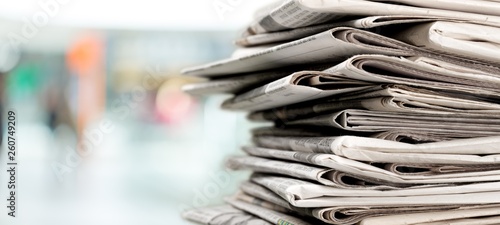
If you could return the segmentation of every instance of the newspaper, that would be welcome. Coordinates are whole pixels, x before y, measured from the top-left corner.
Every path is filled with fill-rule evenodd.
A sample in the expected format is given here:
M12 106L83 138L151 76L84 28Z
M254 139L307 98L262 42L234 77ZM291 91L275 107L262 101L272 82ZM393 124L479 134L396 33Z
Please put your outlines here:
M264 173L276 174L290 176L296 178L315 181L324 185L340 188L372 189L375 190L387 190L398 189L397 185L392 186L383 184L376 184L379 183L384 183L372 178L359 178L354 175L347 174L343 172L336 171L328 168L297 163L293 163L277 160L271 160L258 157L230 157L227 164L229 168L237 170L243 170L248 169L255 172ZM343 181L348 179L352 181L356 180L356 184L348 184Z
M441 9L444 9L462 12L470 12L488 15L495 15L500 16L500 1L496 0L463 0L459 1L449 0L420 1L407 0L389 0L384 2L392 2L397 4L401 3L411 5L422 7ZM378 1L383 2L381 0L372 0L374 1Z
M239 192L232 196L233 199L238 200L262 207L265 208L278 212L288 214L297 214L292 210L288 209L287 207L283 207L279 205L277 205L271 202L269 202L247 194L243 192Z
M301 225L310 225L310 223L298 218L282 213L259 206L245 202L240 200L230 199L226 199L226 202L236 208L244 211L248 213L256 216L276 225L288 224Z
M375 91L369 90L365 92L352 95L336 97L331 97L318 101L314 101L306 103L301 103L273 109L251 113L248 118L254 121L290 121L322 114L335 112L346 109L361 109L381 111L406 112L413 112L439 114L445 114L449 112L496 114L500 114L500 104L487 102L480 99L475 99L471 96L463 95L455 93L437 92L432 90L420 88L416 88L404 85L382 85L379 87L374 87Z
M303 152L326 153L332 153L339 156L355 160L364 161L394 163L440 164L445 165L451 164L460 165L487 164L495 164L500 160L499 147L500 137L496 136L480 138L460 139L442 142L419 144L409 144L391 141L351 136L342 136L338 137L297 138L275 137L255 137L254 140L258 146L276 149L291 150Z
M204 208L192 209L185 211L182 215L185 219L202 224L211 225L271 225L271 223L246 213L240 210L236 209L231 206L227 205L220 206L216 206Z
M244 193L250 196L254 197L281 207L288 211L293 211L299 214L312 215L311 210L303 209L292 206L292 205L278 195L266 188L250 181L244 181L240 186L240 190Z
M494 207L476 208L471 208L473 209L466 208L455 210L449 210L410 214L392 215L368 218L363 220L358 224L363 225L377 225L381 224L388 225L405 225L409 224L424 225L477 225L485 224L490 225L498 224L500 220L499 216L500 212L500 206L492 206Z
M493 181L497 181L500 177L499 175L500 171L494 166L498 165L494 163L487 164L489 168L495 168L489 171L467 171L451 173L437 173L427 174L394 172L386 168L391 163L376 163L380 165L371 163L362 162L331 154L324 154L301 152L279 150L253 147L244 147L243 150L250 155L255 156L296 162L329 168L333 169L340 172L344 172L345 179L337 179L346 186L355 187L361 185L373 185L373 183L383 184L395 187L401 187L424 184L439 184L462 183ZM481 166L474 164L470 165L464 164L450 164L454 166L469 168ZM431 165L435 168L446 165L425 163L421 163L420 166ZM413 160L413 161L406 158L408 164L411 163L416 164L421 159ZM366 181L374 181L372 184ZM393 163L396 164L406 164L404 163Z
M273 192L261 186L250 181L244 181L240 186L240 190L247 195L255 197L281 207L285 209L285 211L294 211L298 213L302 213L297 208L291 205L285 200ZM303 210L304 212L308 210Z
M466 21L459 18L448 18L428 16L393 15L388 16L372 16L359 19L323 24L297 28L295 29L269 33L246 35L236 40L235 43L240 46L251 46L262 45L281 42L290 41L302 38L322 32L323 32L336 27L351 27L363 29L378 28L393 25L422 23L427 22L446 21L486 25L478 21Z
M469 135L469 137L475 137L496 136L500 135L500 116L496 115L486 115L462 113L458 113L438 114L434 115L426 113L392 112L348 109L329 114L309 118L292 121L284 121L284 125L305 125L312 126L333 127L337 129L344 129L349 131L364 132L381 132L385 131L396 130L439 133L443 135L450 134L450 135L457 134Z
M434 205L432 206L416 206L394 207L374 206L376 207L354 207L346 208L340 207L320 208L313 211L315 217L325 222L332 224L344 225L345 224L357 224L363 220L379 216L388 215L394 215L414 213L421 213L441 211L445 210L450 211L455 211L466 207L454 206L448 206ZM484 206L479 205L475 207L480 209L485 208L490 205ZM378 223L381 224L386 224L384 223ZM459 212L455 212L458 214Z
M266 14L260 17L249 26L247 33L251 34L278 31L324 23L329 21L341 19L346 16L375 16L398 15L425 16L430 16L450 18L461 18L467 20L479 21L492 26L499 26L500 23L499 2L482 0L453 1L449 0L445 2L439 1L402 1L408 5L401 5L399 0L389 1L379 2L375 0L325 0L321 1L309 0L284 0L281 5L260 14Z
M254 176L252 181L269 189L277 194L286 200L292 205L296 207L338 207L361 206L373 206L384 205L396 207L397 206L420 205L424 206L439 205L463 205L496 204L500 203L500 182L495 182L467 184L452 186L420 188L412 188L392 190L370 190L344 189L325 186L291 178L271 176Z
M241 94L225 101L222 105L222 109L239 110L259 110L273 108L279 106L317 99L334 95L338 95L371 88L374 84L366 82L343 78L339 76L335 77L326 75L321 72L307 71L302 72L296 72L291 75Z
M445 134L447 133L425 132L421 132L398 130L394 130L390 131L386 131L369 135L371 137L381 139L394 141L401 142L418 144L421 143L437 142L448 141L458 139L469 138L472 136L469 134L451 133ZM322 136L328 136L327 134Z
M251 182L244 182L241 186L241 190L248 195L254 197L253 199L249 198L244 198L240 200L246 201L259 202L259 199L301 214L308 216L312 216L326 223L343 225L344 224L354 224L359 222L364 219L379 216L385 215L404 214L422 212L442 211L445 210L472 209L498 207L499 205L492 204L484 205L474 205L470 206L460 205L438 205L426 206L410 205L402 207L400 206L396 207L383 205L375 206L342 207L310 208L300 208L292 206L282 198L270 190Z
M448 22L444 21L437 22L418 24L399 33L395 38L417 46L420 46L438 52L445 52L449 54L462 55L479 60L498 64L498 54L500 51L500 28L473 24Z
M340 61L352 55L367 53L410 56L414 54L401 49L415 48L402 42L366 31L363 31L352 28L347 28L339 27L321 33L280 45L252 54L242 57L231 58L200 66L186 69L181 72L187 75L210 77L215 77L226 76L232 74L245 73L294 65L314 63ZM375 42L374 44L365 44L357 39L357 36L362 36Z
M357 55L332 68L325 70L324 72L331 75L341 74L349 78L359 80L380 83L393 83L442 90L452 90L456 92L461 92L473 95L495 95L498 89L499 69L496 67L480 66L464 63L450 63L443 58L437 59L423 56L406 58L402 57L393 57L381 55ZM486 92L476 91L472 91L470 87L480 87ZM489 96L495 99L497 99L493 96Z
M402 164L400 163L387 163L382 165L385 169L396 174L405 175L431 175L451 173L476 172L481 171L485 171L500 170L500 165L422 165L407 163Z
M286 76L292 73L292 72L285 70L274 70L270 71L251 73L234 77L230 77L188 84L181 87L183 91L192 95L205 95L221 93L239 93L246 90L251 87L256 86L262 85L275 80Z
M293 137L319 137L332 136L355 135L364 136L393 141L416 144L423 143L446 141L465 138L470 138L471 134L449 133L420 132L401 130L394 130L367 134L367 133L354 132L328 127L316 127L318 126L308 127L284 126L280 125L280 127L260 127L252 130L252 135L256 137L259 136ZM287 120L275 120L279 123L282 123Z
M301 179L310 180L316 181L325 185L329 186L342 187L333 181L328 179L328 177L326 174L334 172L332 169L323 168L307 165L296 163L290 163L281 161L264 159L265 158L242 156L244 157L232 157L227 160L226 165L229 168L235 170L242 170L249 169L255 172L269 173L285 175Z
M472 225L470 224L477 225L496 225L500 224L500 216L490 216L484 217L478 216L480 217L475 217L464 219L457 219L447 220L436 222L422 223L416 224L419 225ZM427 215L422 215L425 216Z
M318 137L335 136L354 135L370 137L386 140L408 143L416 144L447 141L466 138L471 138L471 133L462 133L426 132L422 132L403 130L393 130L381 132L371 133L354 132L338 129L331 127L303 126L284 126L280 125L280 127L260 127L252 130L252 135L256 137L259 136L292 137ZM275 120L279 124L287 120ZM474 134L480 136L482 135Z
M492 67L478 61L449 55L443 55L407 44L403 42L367 31L360 30L355 28L339 27L327 31L294 41L272 47L255 53L240 57L235 57L195 67L184 69L182 73L193 76L210 77L220 77L237 74L246 73L284 67L292 65L301 65L313 63L330 63L343 60L351 56L362 54L380 54L394 56L422 56L438 59L467 67L479 69L488 69ZM493 68L497 73L499 68Z
M253 136L284 136L307 137L330 136L334 136L351 135L355 133L350 132L339 129L337 130L328 128L326 129L317 128L313 129L301 127L287 127L283 128L273 127L258 127L251 130Z
M405 58L392 57L381 55L357 55L333 67L320 72L301 71L236 96L224 102L222 106L225 109L254 111L274 108L346 93L375 88L368 83L385 84L389 83L407 85L450 92L454 92L498 100L500 95L500 70L494 73L452 64L435 59L425 57Z
M248 47L237 47L231 55L230 59L231 58L238 58L243 57L257 53L273 47L279 44L267 44L265 45L254 46Z
M268 83L291 74L294 72L306 69L307 70L316 70L320 71L325 69L331 67L331 64L316 64L312 65L304 65L297 67L292 66L276 70L271 70L259 72L255 72L246 74L241 74L237 76L224 77L201 82L188 84L183 86L181 90L193 95L205 95L223 93L239 93Z

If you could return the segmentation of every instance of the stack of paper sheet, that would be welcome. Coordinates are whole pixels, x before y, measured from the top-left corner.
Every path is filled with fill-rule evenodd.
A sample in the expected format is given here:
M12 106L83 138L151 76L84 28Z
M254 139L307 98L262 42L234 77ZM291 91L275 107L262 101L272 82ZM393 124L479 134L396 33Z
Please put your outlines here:
M249 170L255 173L241 185L240 192L226 199L227 205L193 210L184 213L185 218L204 224L354 224L371 225L414 224L427 225L450 224L500 224L500 115L500 0L436 0L432 1L388 0L283 0L264 8L235 43L240 47L231 58L183 70L184 75L206 78L203 82L186 85L184 91L196 95L224 93L234 94L221 105L222 109L249 112L248 119L252 121L268 121L274 125L253 130L253 145L242 147L247 156L229 157L226 167L236 170Z

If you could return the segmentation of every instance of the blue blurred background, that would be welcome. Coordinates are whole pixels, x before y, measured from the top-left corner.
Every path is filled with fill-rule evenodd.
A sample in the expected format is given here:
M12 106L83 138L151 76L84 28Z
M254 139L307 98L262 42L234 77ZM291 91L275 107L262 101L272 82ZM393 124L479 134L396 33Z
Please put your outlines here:
M267 1L225 0L194 0L174 1L138 0L20 0L14 1L0 0L0 85L2 110L14 109L17 114L18 162L18 205L16 218L7 217L6 200L1 202L0 224L121 224L188 224L179 215L183 209L222 203L223 197L236 191L238 183L249 174L227 171L222 166L228 154L240 154L239 146L248 143L250 138L249 129L254 126L245 121L245 114L220 111L219 105L227 96L195 98L180 92L180 86L195 79L181 76L179 72L182 68L228 57L234 50L232 41L250 21L254 10ZM0 199L7 198L6 148L3 142L0 154ZM4 113L1 120L7 119ZM4 122L1 129L5 131Z

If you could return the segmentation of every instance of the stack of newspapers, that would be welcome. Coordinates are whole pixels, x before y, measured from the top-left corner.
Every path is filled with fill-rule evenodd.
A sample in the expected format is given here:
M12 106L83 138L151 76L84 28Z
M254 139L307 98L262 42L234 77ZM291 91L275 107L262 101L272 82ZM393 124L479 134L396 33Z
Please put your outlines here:
M254 145L242 147L248 156L230 157L226 166L235 170L251 170L254 174L240 186L240 192L226 199L227 205L187 210L183 215L188 220L210 225L311 224L347 224L380 225L412 224L429 225L453 224L457 225L500 224L500 0L281 0L259 10L251 24L235 42L239 47L231 58L184 70L185 75L201 77L206 81L186 85L183 90L194 95L225 93L235 94L221 105L224 110L248 111L250 121L268 122L269 126L252 130Z

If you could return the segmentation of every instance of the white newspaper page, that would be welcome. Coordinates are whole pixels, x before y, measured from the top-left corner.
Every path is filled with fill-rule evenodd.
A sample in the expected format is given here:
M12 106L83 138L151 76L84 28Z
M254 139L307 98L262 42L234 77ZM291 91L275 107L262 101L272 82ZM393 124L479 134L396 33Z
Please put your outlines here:
M312 36L280 45L252 54L241 57L231 58L208 64L183 70L182 72L187 75L213 77L264 70L299 64L316 63L329 61L340 60L347 55L352 55L364 52L368 50L355 45L347 43L334 37L332 34L333 33L343 28L337 28L337 29L320 33Z
M280 206L268 201L247 194L243 192L239 192L232 196L233 199L238 200L254 205L261 207L278 212L288 214L293 214L297 215L293 211L287 208Z
M478 114L500 114L500 104L477 100L470 96L433 91L428 89L410 87L405 85L382 85L375 91L368 91L358 94L350 94L346 96L331 97L323 99L319 101L313 101L295 104L269 110L260 111L251 113L248 118L253 121L290 121L338 111L348 109L363 109L381 111L418 113L445 114L448 112L456 112Z
M311 224L295 217L282 213L251 204L243 201L231 199L227 199L226 202L227 202L234 207L256 216L276 225L286 224L305 225L309 225Z
M222 104L222 109L235 110L251 110L251 111L267 109L290 104L317 99L329 96L342 94L371 88L373 84L362 81L347 79L341 77L325 76L320 72L312 72L298 72L260 87L241 94L229 99ZM328 82L331 85L324 85ZM318 82L320 80L324 81L322 83Z
M499 26L500 22L500 14L497 9L500 3L493 1L477 1L467 0L467 2L474 2L474 7L468 7L461 1L449 1L443 4L439 2L424 1L420 4L415 1L406 1L412 4L430 7L428 8L395 4L388 3L387 1L381 2L365 0L294 0L285 0L281 5L269 11L266 16L259 17L248 29L250 33L264 33L314 25L341 18L345 16L375 16L398 15L425 16L432 16L450 18L461 18L467 20L480 21L492 26ZM464 12L456 12L457 8ZM473 13L480 11L482 13ZM484 15L490 13L493 15Z
M388 215L408 214L413 213L421 213L448 210L450 211L460 209L460 206L445 206L438 205L434 206L414 206L392 207L377 206L369 207L351 207L346 208L340 207L318 208L313 210L314 216L320 219L325 222L332 224L344 225L345 224L356 224L365 219L379 216ZM477 206L477 208L487 208L484 206Z
M478 68L468 64L455 64L436 59L430 59L426 57L406 58L381 55L357 55L335 66L324 71L322 71L333 76L343 75L343 77L374 83L397 84L447 91L452 91L467 94L473 96L483 96L486 98L497 99L499 94L499 83L500 73L497 67L482 66ZM476 73L462 69L468 67L482 72Z
M251 179L255 182L271 190L286 200L294 206L299 207L331 207L370 206L383 205L392 206L427 205L471 205L500 203L500 190L492 186L499 185L494 182L490 183L470 184L446 187L413 188L383 191L371 190L361 190L341 189L319 185L289 178L266 176L259 176Z
M319 64L305 65L298 67L292 66L275 70L271 70L260 72L256 72L234 76L217 78L202 82L187 84L182 87L183 91L193 95L204 95L224 93L240 93L264 85L268 83L287 76L301 70L316 71L321 71L332 66L331 62L330 64Z
M442 154L482 155L489 154L500 154L500 136L491 137L473 138L434 143L416 144L410 144L364 137L352 136L340 136L338 137L326 137L302 138L270 137L271 138L259 137L257 138L260 144L274 144L283 149L298 150L309 152L330 153L339 153L353 149L359 149L382 152L393 153L419 153ZM264 141L271 141L267 143Z
M375 190L387 190L398 189L397 185L393 186L382 184L375 184L378 183L384 183L372 178L358 178L354 175L350 175L324 167L294 163L276 160L271 160L258 157L233 157L228 160L230 169L237 169L241 170L248 169L257 172L283 175L306 180L315 181L324 185L340 188L372 189ZM346 184L342 179L348 177L352 180L356 180L356 184Z
M370 137L387 140L400 142L411 143L421 143L438 142L447 141L466 138L471 138L471 134L445 134L441 133L423 132L408 131L400 130L393 130L391 131L387 131L373 134L368 136Z
M329 173L333 172L333 170L325 168L316 167L309 165L279 161L275 160L271 160L258 157L247 157L232 157L227 160L226 165L229 168L235 170L243 170L248 169L254 171L254 172L269 173L292 176L293 177L301 179L316 181L325 185L332 186L341 186L336 184L332 181L324 178L323 175Z
M249 181L245 181L247 182L243 182L240 186L240 190L245 193L249 195L253 196L280 206L287 209L291 210L295 210L296 209L292 206L285 200L278 195L268 189L265 188L260 185L254 183Z
M496 206L496 207L476 209L467 209L467 208L455 210L430 212L422 213L405 214L397 215L390 215L378 217L368 218L360 222L360 225L377 225L381 224L388 225L396 225L419 224L424 225L447 224L466 224L470 225L475 224L496 224L490 222L493 221L488 219L488 215L489 217L495 216L494 221L498 221L498 216L496 216L500 214L500 207ZM484 220L489 222L487 223L475 223L469 220L456 221L456 219L465 219L468 218L472 219L479 218L476 220ZM457 223L460 222L468 222L470 223Z
M283 136L296 137L317 137L332 136L336 136L349 135L349 132L344 132L346 131L340 130L333 131L330 129L313 129L294 127L281 128L268 126L264 126L266 127L261 127L255 128L251 131L253 136L278 136L285 137Z
M252 87L266 84L267 83L286 76L294 72L292 72L285 69L281 71L278 70L252 73L235 77L222 78L220 79L188 84L183 86L182 89L185 92L192 95L204 95L224 93L238 93Z
M288 137L255 137L254 141L258 146L275 149L299 151L299 152L322 153L332 153L339 156L355 160L373 162L398 163L429 164L438 164L447 165L451 164L460 165L489 164L497 164L500 159L499 146L500 137L496 136L479 138L462 139L442 142L423 144L409 144L372 138L368 138L352 136L341 136L339 137L310 137L306 138Z
M398 34L395 38L417 46L421 46L437 52L445 52L448 54L453 54L483 61L499 64L498 56L500 52L500 28L475 24L440 21L416 25Z
M388 2L401 3L422 7L441 9L445 9L450 10L462 12L471 12L480 14L491 15L495 15L500 16L500 1L494 0L463 0L459 1L449 0L442 0L424 1L402 0L387 0L389 1L381 0L371 0L374 1Z
M451 112L446 114L443 113L434 115L426 113L393 112L347 109L335 113L317 116L309 118L292 121L284 121L284 125L303 126L311 126L332 127L338 129L344 129L349 131L364 132L378 132L394 130L408 130L420 132L431 132L447 134L459 133L464 134L468 133L473 137L497 136L500 135L500 117L497 115L487 115L460 113L455 113Z
M481 217L475 217L464 219L460 219L444 220L439 222L421 223L417 225L496 225L500 224L500 216L491 216L483 217L479 216Z
M371 32L359 30L354 28L339 27L315 35L273 47L255 53L240 57L231 58L200 66L189 68L182 71L186 75L209 77L221 77L230 75L260 71L294 65L301 65L313 63L330 63L340 61L357 54L379 54L399 56L432 55L432 52L425 52L413 46L394 39L385 37Z
M307 216L312 216L326 223L343 225L344 224L354 224L359 222L364 219L384 215L405 214L412 213L462 209L466 207L459 205L445 205L423 206L414 206L394 207L381 205L377 206L343 207L311 208L299 208L292 206L285 200L268 189L251 182L245 182L241 185L241 189L247 194L254 197L253 199L249 198L241 199L250 203L256 202L258 203L263 202L255 199L260 199L274 204ZM487 204L489 205L465 206L470 209L489 208L499 205Z
M374 88L374 84L384 83L417 86L417 87L454 92L498 100L500 95L500 69L497 74L440 61L423 57L412 58L408 59L381 55L357 55L335 66L321 72L307 71L298 72L260 87L236 96L224 102L222 106L224 109L253 111L269 109L317 99L351 93ZM441 62L447 66L436 66L428 62ZM454 105L450 101L447 106Z
M407 24L429 22L442 21L463 22L475 24L485 24L478 21L469 21L458 18L450 18L427 16L396 15L391 15L389 16L372 16L354 20L336 22L297 28L289 30L267 33L248 35L238 39L234 42L238 45L243 46L251 46L262 45L287 41L290 41L306 37L312 35L337 27L351 27L365 29L380 27L399 24Z
M298 162L331 168L337 171L345 172L347 176L352 175L348 180L355 183L345 183L346 186L351 185L351 188L357 188L360 184L369 185L366 183L359 182L365 180L375 180L379 183L381 183L396 187L398 186L403 187L412 185L425 184L464 183L491 181L497 181L500 177L500 170L494 169L486 171L470 172L443 173L435 174L411 174L411 175L393 172L393 171L375 166L371 163L367 163L354 160L331 154L321 154L301 152L287 151L270 149L251 147L245 147L244 149L249 155Z
M271 223L246 213L240 210L236 209L229 205L224 205L220 206L216 206L196 209L191 209L183 213L182 215L185 219L202 224L209 225L271 225Z

